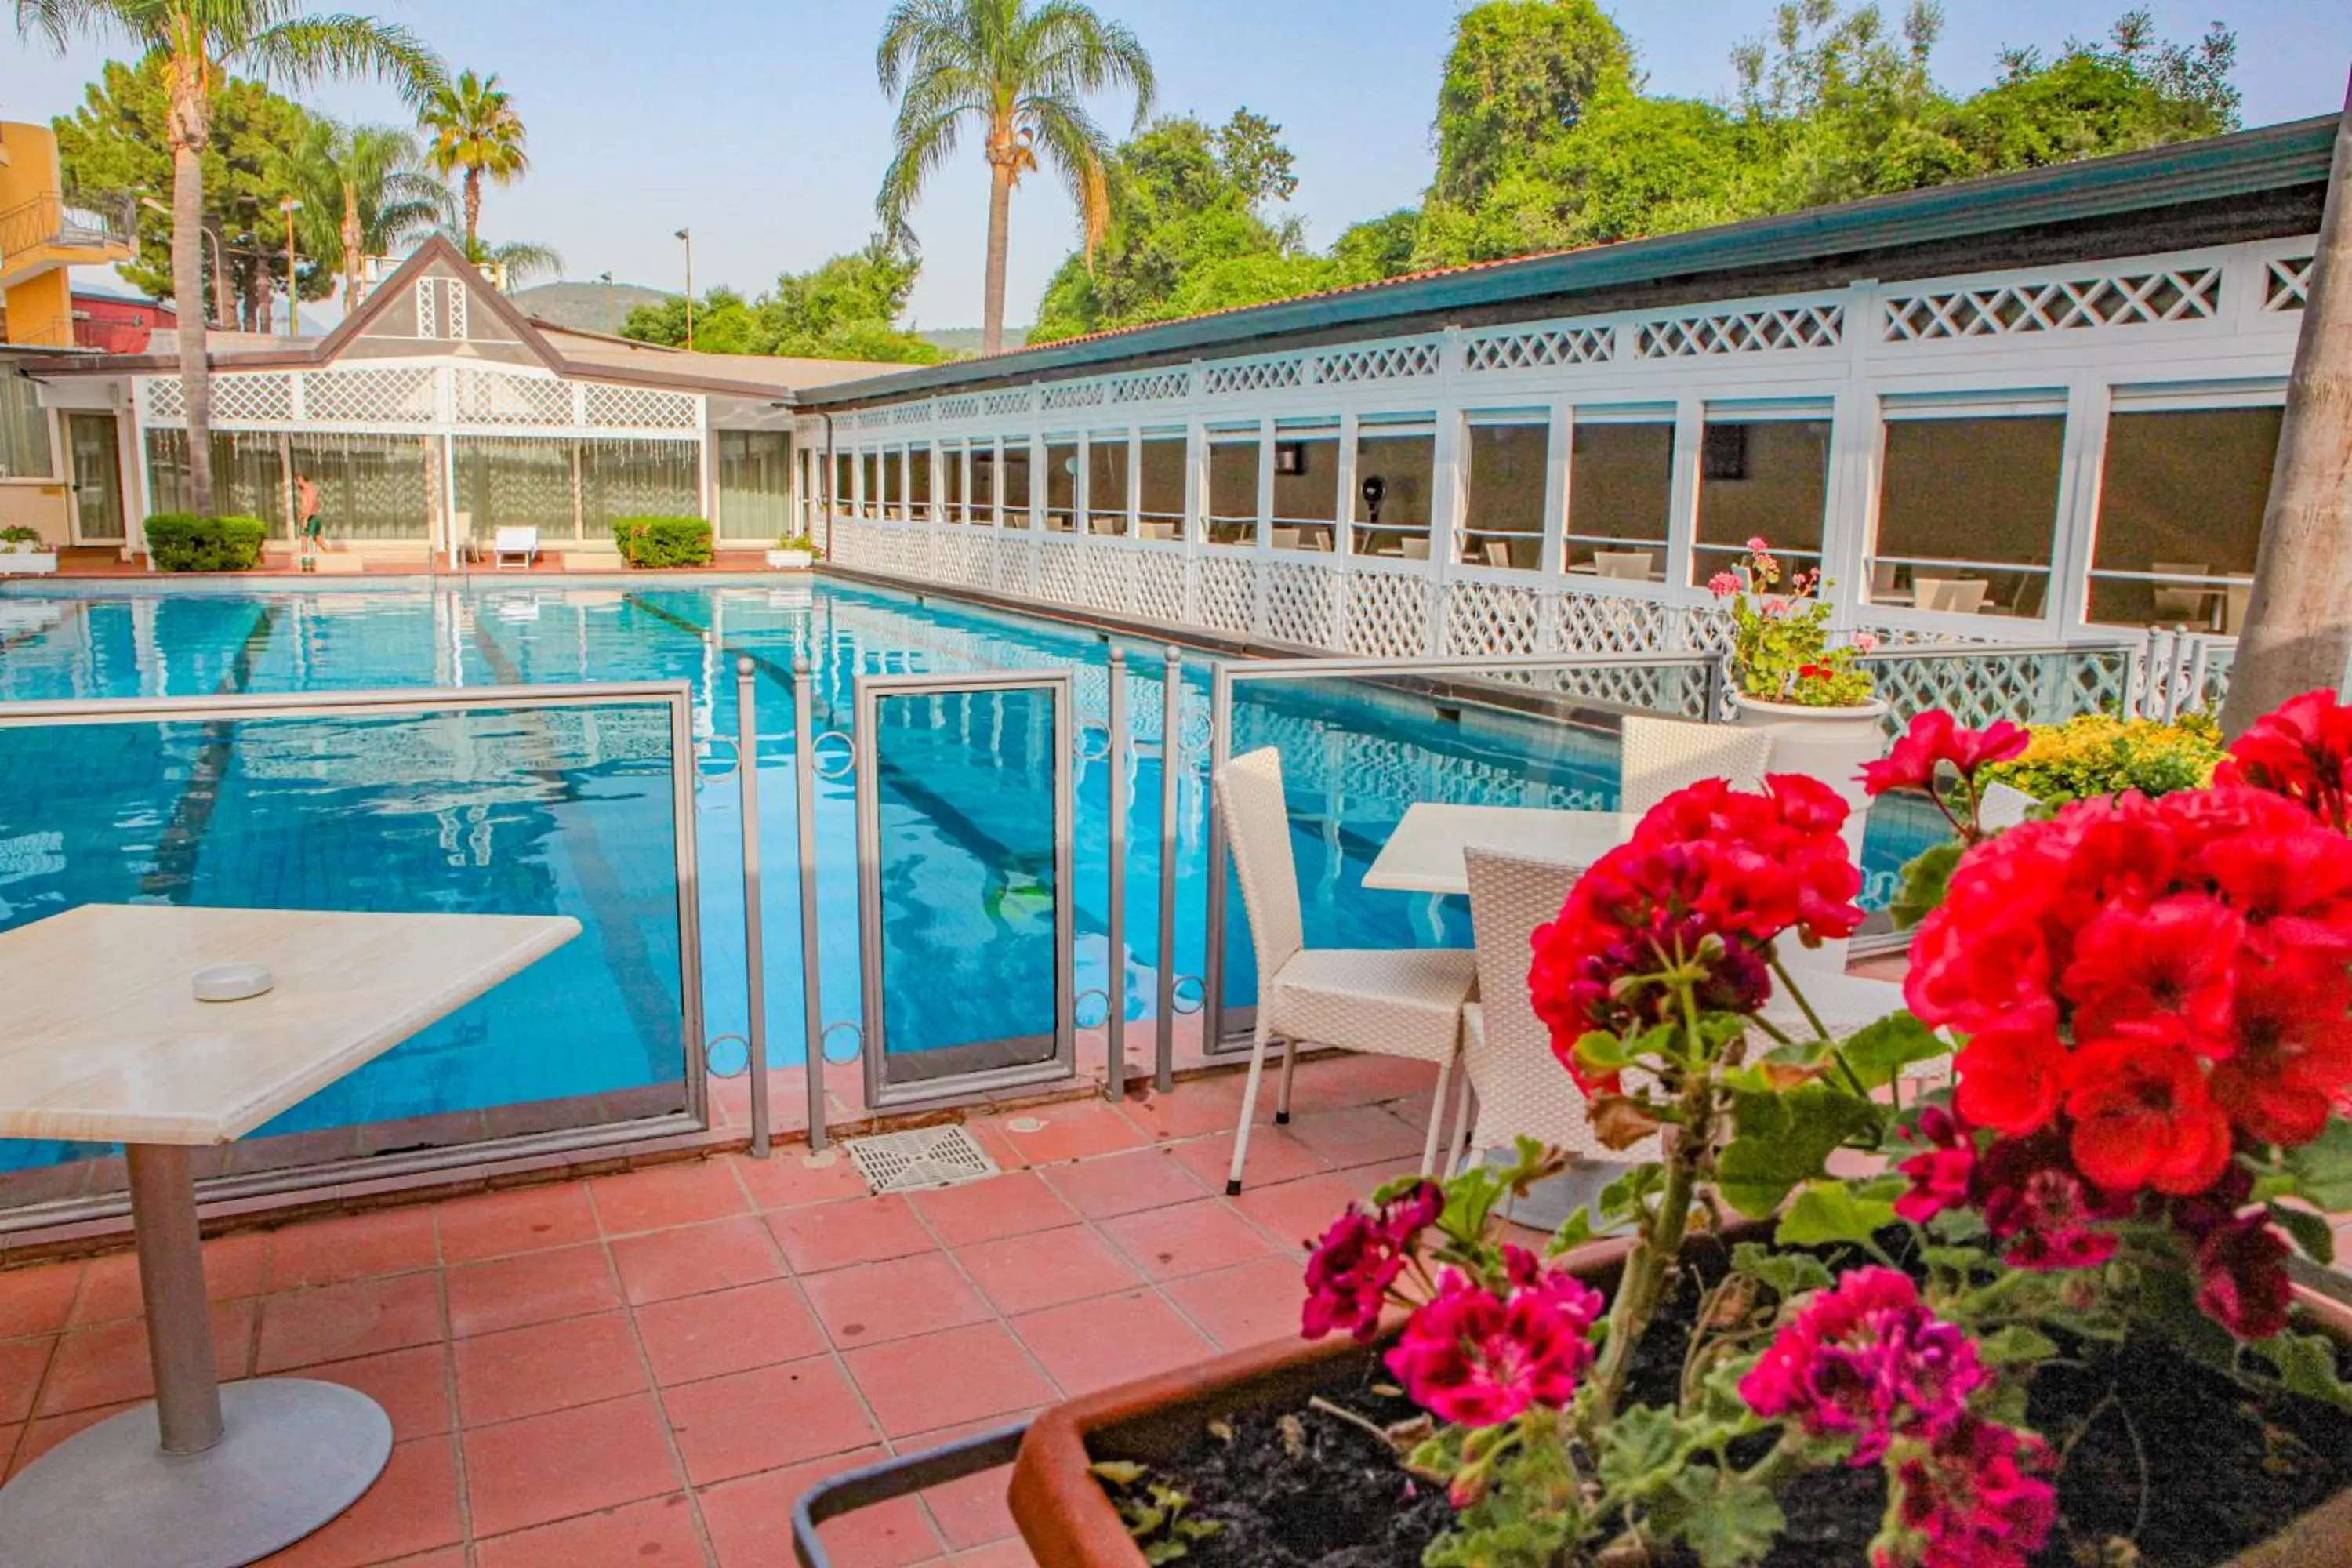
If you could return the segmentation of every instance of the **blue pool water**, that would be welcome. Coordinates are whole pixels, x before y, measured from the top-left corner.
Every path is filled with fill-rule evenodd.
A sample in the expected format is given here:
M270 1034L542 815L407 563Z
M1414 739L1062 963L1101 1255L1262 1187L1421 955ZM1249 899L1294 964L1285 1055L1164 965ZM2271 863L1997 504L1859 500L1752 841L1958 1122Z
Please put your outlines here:
M0 595L0 701L686 679L694 692L696 887L679 892L666 713L641 704L382 716L0 729L0 930L93 900L335 909L574 913L582 939L272 1124L271 1134L371 1125L372 1149L684 1109L686 988L699 989L705 1038L743 1033L745 1016L734 658L754 658L771 1040L782 1059L802 1050L790 661L808 656L816 672L814 729L853 731L857 675L1071 669L1081 721L1101 718L1110 641L1086 630L944 601L825 582L782 586L375 588L362 585L265 594L214 588ZM1042 698L1020 692L890 699L877 714L883 1019L893 1058L953 1059L958 1047L1051 1035L1055 886L1049 779L1060 735ZM1282 747L1310 942L1354 946L1467 943L1461 901L1364 890L1361 875L1407 804L1421 798L1597 807L1615 800L1615 742L1608 735L1507 716L1484 720L1357 684L1244 685L1234 747ZM859 1016L856 843L850 780L817 768L818 940L825 1019ZM1097 1020L1108 990L1108 769L1098 734L1076 746L1075 921L1081 1023ZM1148 745L1134 759L1127 854L1127 1014L1148 1016L1157 987L1160 760ZM1208 658L1186 659L1188 768L1179 790L1177 971L1202 970ZM1875 815L1865 864L1878 896L1930 829L1902 812ZM1161 648L1123 640L1138 726L1157 736ZM1228 995L1246 1001L1255 984L1238 895L1232 903ZM0 1170L54 1163L93 1150L0 1142ZM680 976L681 900L700 926L699 974Z

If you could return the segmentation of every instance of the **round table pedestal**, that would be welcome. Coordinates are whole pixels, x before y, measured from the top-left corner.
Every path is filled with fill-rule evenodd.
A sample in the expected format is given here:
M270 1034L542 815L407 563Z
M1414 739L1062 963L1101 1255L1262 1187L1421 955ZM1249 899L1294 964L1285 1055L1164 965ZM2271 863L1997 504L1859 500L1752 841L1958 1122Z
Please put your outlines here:
M0 1492L0 1538L12 1568L234 1568L258 1561L316 1531L362 1497L385 1468L393 1433L387 1415L369 1397L339 1384L276 1377L222 1385L223 1437L215 1447L195 1455L172 1456L162 1451L156 1406L151 1403L108 1418L47 1453Z

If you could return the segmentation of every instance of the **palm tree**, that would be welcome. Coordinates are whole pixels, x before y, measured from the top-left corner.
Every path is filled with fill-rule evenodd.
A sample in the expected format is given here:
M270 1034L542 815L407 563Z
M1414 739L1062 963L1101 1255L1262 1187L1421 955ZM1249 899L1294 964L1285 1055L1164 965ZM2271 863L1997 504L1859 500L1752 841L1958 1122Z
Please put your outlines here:
M905 240L908 215L926 180L954 152L967 121L983 127L991 184L982 352L994 353L1002 348L1010 197L1020 177L1048 158L1069 185L1080 210L1088 258L1108 226L1109 205L1105 171L1109 142L1082 106L1083 97L1128 85L1136 94L1135 123L1141 126L1155 91L1152 69L1144 47L1126 27L1105 20L1081 0L1044 0L1032 10L1021 0L898 0L886 22L876 61L883 91L898 99L894 155L877 199L877 210L890 238Z
M427 153L434 169L445 178L463 171L464 242L470 248L478 237L483 177L504 186L529 170L525 128L494 72L483 78L467 69L452 83L445 82L432 91L420 112L420 124L430 133Z
M2332 166L2290 381L2248 615L2240 639L2221 717L2224 732L2233 736L2284 700L2311 689L2345 687L2352 660L2352 554L2343 544L2352 520L2352 89L2335 142Z
M562 258L553 247L522 239L492 245L476 238L468 239L451 235L476 267L496 267L502 270L506 289L511 289L539 277L561 276L563 267Z
M301 201L302 244L309 254L333 261L343 274L345 314L359 308L362 264L368 256L386 255L433 227L444 214L447 193L425 167L415 138L400 129L382 126L348 126L315 119L283 160L286 182Z
M211 141L211 91L231 71L242 70L293 87L328 77L368 76L389 80L412 102L420 100L443 79L440 60L406 28L355 15L305 15L299 0L16 0L19 32L45 34L61 52L77 35L112 35L162 58L171 109L165 133L173 165L172 253L180 372L186 409L191 503L197 512L209 515L213 502L209 442L209 368L200 251L204 208L202 159Z

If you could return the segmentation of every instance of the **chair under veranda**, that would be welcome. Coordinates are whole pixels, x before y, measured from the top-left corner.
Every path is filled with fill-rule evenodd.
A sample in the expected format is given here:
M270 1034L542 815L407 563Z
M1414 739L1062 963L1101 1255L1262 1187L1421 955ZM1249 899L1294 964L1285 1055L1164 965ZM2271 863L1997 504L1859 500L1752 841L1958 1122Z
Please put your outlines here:
M1707 724L1630 714L1622 721L1620 812L1644 814L1671 794L1706 779L1724 778L1741 790L1760 789L1769 760L1769 731L1724 724Z
M1597 575L1612 579L1646 581L1650 579L1653 568L1654 552L1647 551L1596 551L1593 558Z
M1227 1194L1240 1192L1268 1048L1277 1039L1284 1050L1276 1121L1288 1122L1297 1050L1300 1043L1433 1062L1439 1071L1422 1163L1424 1174L1434 1169L1441 1147L1450 1082L1460 1052L1462 1010L1475 977L1473 953L1460 949L1357 950L1307 947L1279 752L1265 747L1233 759L1216 772L1214 786L1251 930L1258 982L1252 1055L1229 1173Z
M2152 618L2162 625L2172 626L2203 623L2208 620L2210 591L2200 586L2158 584L2152 587ZM2150 568L2156 574L2177 577L2205 577L2210 571L2208 563L2153 562Z

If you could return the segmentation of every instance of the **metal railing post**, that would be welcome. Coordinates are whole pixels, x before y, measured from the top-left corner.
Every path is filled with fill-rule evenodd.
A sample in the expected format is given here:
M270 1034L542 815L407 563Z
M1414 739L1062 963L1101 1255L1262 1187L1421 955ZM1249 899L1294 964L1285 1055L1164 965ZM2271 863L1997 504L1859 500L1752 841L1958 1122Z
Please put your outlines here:
M1214 787L1215 773L1229 758L1232 682L1228 667L1218 665L1213 684L1210 762L1211 787L1208 803L1208 885L1206 890L1206 944L1203 959L1202 1037L1201 1048L1204 1056L1213 1054L1223 1035L1223 999L1227 896L1225 882L1226 831L1217 802Z
M1158 911L1159 952L1154 1078L1155 1091L1166 1093L1173 1088L1174 1026L1177 968L1175 931L1178 883L1179 784L1182 771L1181 716L1182 705L1181 652L1171 644L1164 656Z
M736 667L738 708L737 762L741 822L741 871L743 887L748 1018L747 1047L751 1098L751 1153L757 1159L770 1156L772 1130L769 1097L762 907L759 841L754 661L748 657L739 657Z
M818 900L814 831L816 765L814 745L813 684L809 659L803 653L793 658L793 757L796 796L796 853L800 899L800 935L809 1149L814 1152L826 1149L824 1066L820 968L816 931Z
M1130 787L1128 773L1131 747L1128 723L1125 655L1115 647L1108 654L1108 952L1109 970L1106 984L1108 1075L1106 1096L1116 1100L1126 1096L1126 1006L1127 1001L1126 863Z

